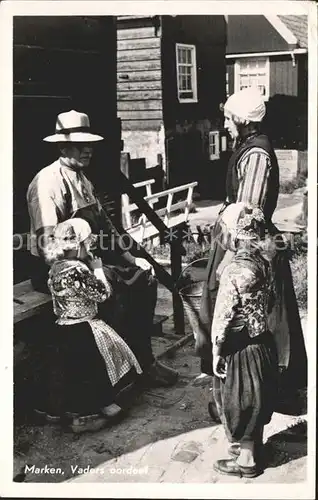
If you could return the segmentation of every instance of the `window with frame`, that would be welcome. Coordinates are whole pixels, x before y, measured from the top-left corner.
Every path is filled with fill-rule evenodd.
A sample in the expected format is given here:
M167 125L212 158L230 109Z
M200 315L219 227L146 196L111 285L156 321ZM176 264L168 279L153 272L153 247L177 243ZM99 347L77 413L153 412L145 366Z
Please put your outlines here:
M210 160L216 160L220 158L220 138L219 131L210 131L209 134L209 156Z
M177 76L177 86L179 102L185 103L186 102L197 102L197 79L196 56L196 47L193 45L180 44L176 43L176 54Z
M254 57L256 58L243 58L235 61L235 92L250 87L257 87L266 101L269 97L269 58L267 57L260 58Z

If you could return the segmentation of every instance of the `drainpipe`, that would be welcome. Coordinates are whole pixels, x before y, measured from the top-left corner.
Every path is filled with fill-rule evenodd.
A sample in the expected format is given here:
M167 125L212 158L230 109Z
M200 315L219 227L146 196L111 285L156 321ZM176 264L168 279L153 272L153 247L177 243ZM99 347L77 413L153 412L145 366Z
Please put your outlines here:
M296 66L295 55L294 51L291 51L292 65L294 67Z

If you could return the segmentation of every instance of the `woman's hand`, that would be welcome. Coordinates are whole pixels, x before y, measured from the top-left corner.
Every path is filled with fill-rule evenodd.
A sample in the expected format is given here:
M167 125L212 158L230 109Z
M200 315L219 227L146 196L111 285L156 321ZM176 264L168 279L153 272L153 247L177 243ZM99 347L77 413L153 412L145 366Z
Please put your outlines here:
M220 378L225 378L226 376L226 363L223 357L219 355L213 355L213 371L214 375Z

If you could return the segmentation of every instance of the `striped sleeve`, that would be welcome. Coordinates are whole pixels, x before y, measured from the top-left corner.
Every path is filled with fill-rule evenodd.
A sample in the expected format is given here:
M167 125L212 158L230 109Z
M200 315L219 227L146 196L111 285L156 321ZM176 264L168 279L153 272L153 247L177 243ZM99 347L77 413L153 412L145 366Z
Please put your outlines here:
M268 179L271 167L270 157L262 148L252 148L243 156L238 165L239 179L239 187L238 191L237 202L244 202L253 204L263 208L266 199L268 183Z

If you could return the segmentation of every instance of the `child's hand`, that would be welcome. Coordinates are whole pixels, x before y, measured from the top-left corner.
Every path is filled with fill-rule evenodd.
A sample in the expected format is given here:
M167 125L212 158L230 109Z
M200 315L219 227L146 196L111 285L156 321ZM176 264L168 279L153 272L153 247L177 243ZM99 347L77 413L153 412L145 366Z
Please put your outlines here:
M213 358L213 371L214 375L222 379L226 377L226 370L227 366L225 360L219 355L214 355Z
M89 265L92 270L101 269L102 269L103 265L101 258L96 257L92 257L89 261Z

